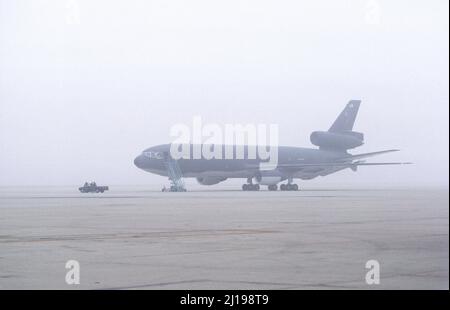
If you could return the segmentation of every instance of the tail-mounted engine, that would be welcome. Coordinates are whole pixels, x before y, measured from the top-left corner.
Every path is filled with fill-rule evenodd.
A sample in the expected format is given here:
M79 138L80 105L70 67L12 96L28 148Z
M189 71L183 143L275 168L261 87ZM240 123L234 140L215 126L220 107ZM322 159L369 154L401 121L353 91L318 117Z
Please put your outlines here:
M344 151L346 150L355 148L364 144L364 137L363 133L352 131L335 132L323 131L316 131L311 134L310 139L311 143L323 149L338 150Z

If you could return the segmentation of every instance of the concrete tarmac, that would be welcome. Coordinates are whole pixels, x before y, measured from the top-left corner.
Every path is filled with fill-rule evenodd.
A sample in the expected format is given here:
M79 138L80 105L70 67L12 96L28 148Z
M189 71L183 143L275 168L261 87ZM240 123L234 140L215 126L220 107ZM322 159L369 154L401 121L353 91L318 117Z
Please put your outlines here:
M173 193L112 187L110 192L103 194L81 194L70 188L0 188L0 289L449 289L449 202L448 189L411 190L308 190L296 192L244 192L211 188L183 193ZM365 280L367 270L365 265L368 260L377 260L380 265L380 285L368 285ZM67 260L77 260L80 264L80 285L66 285Z

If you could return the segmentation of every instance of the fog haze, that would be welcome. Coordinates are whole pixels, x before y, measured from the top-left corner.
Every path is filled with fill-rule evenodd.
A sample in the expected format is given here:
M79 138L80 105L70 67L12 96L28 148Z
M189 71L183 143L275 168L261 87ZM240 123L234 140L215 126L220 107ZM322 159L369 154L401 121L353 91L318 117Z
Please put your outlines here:
M145 173L133 165L133 158L149 146L170 142L170 127L177 123L192 124L193 116L200 115L205 123L275 123L279 125L280 145L312 147L308 137L313 130L327 130L349 99L361 99L362 103L354 129L365 133L365 145L350 152L355 154L399 147L401 152L370 158L371 162L394 161L412 161L414 166L360 167L357 174L348 170L303 184L349 184L369 186L448 186L449 112L449 15L448 1L241 1L0 1L0 185L73 185L92 179L105 184L134 184L165 183L164 178Z

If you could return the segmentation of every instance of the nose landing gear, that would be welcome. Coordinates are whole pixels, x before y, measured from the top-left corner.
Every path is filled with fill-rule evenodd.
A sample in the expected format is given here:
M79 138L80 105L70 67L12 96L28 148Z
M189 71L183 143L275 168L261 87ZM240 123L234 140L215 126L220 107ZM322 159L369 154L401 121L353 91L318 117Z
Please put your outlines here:
M174 185L172 185L168 188L167 188L164 186L161 191L164 192L184 192L188 191L183 187L181 187Z

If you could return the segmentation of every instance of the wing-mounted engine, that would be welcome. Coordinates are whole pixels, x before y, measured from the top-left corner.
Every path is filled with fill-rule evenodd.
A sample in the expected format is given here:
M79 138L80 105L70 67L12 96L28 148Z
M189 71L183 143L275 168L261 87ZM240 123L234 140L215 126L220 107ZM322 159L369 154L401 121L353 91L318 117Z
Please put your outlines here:
M310 139L311 143L321 148L321 149L340 150L344 151L350 149L358 147L364 144L364 137L363 133L352 131L337 132L321 131L316 131L311 134Z
M281 174L278 172L280 171L260 171L253 177L253 181L258 184L263 185L275 185L284 180L286 179L279 175Z
M220 177L197 177L196 179L199 184L204 185L214 185L226 180L228 178Z
M254 181L259 184L264 185L275 185L282 181L283 179L282 177L278 176L256 176L258 177L254 177Z

